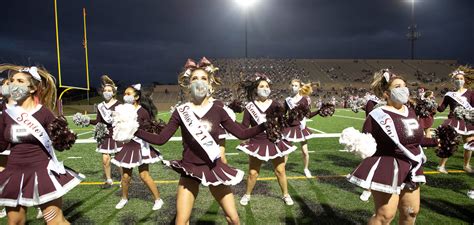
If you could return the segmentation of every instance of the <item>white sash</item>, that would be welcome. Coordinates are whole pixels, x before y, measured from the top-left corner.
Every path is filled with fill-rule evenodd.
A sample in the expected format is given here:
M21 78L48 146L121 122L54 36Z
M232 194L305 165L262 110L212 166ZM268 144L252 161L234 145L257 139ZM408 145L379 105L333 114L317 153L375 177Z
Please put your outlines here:
M143 156L150 156L150 147L149 143L135 136L131 139L140 144L141 150Z
M253 102L250 102L245 106L249 113L256 122L259 125L266 121L266 115L261 113L260 112L257 107Z
M186 103L177 107L178 113L186 128L191 134L193 137L200 145L207 154L209 159L213 162L220 157L220 149L219 147L213 138L209 133L204 127L192 111L189 103Z
M106 108L105 103L103 102L99 104L98 105L98 110L100 113L102 117L106 123L111 124L113 122L112 117L112 111Z
M469 102L468 102L466 97L464 97L461 95L455 92L447 92L446 95L447 96L451 97L453 99L466 109L471 110L472 108L472 107Z
M391 139L403 153L405 156L414 161L418 164L410 171L412 180L414 182L424 182L424 179L416 177L416 172L426 160L426 157L421 147L419 145L420 153L421 154L415 155L411 152L404 146L400 143L396 129L392 118L380 108L377 108L371 111L369 115L376 120L376 121L382 129Z
M286 100L286 102L290 109L292 109L298 105L294 102L294 101L292 97L287 97ZM306 117L304 117L300 122L300 129L305 129L306 125ZM301 101L301 98L300 99Z
M8 106L7 104L7 109L5 110L10 117L18 124L24 128L38 140L44 146L51 158L47 168L49 171L53 171L59 174L65 174L66 172L62 162L59 162L56 157L55 152L52 146L52 143L44 127L31 115L20 107L18 106Z

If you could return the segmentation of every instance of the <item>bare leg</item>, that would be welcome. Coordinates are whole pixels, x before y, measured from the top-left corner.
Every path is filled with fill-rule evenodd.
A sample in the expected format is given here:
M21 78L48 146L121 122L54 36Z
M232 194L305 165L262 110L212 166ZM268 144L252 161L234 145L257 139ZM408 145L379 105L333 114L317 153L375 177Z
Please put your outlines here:
M139 171L140 177L141 179L151 192L155 200L161 199L160 198L160 194L158 189L152 178L149 173L149 168L148 164L144 164L140 166L139 167Z
M48 225L55 225L59 224L62 225L66 225L70 224L65 218L61 209L62 205L62 198L60 198L44 204L40 206L43 213L43 217L45 221Z
M122 199L128 199L128 195L130 184L131 179L132 175L132 169L126 168L122 168L123 171L122 176L121 185L122 183Z
M375 215L371 217L368 223L370 225L389 225L390 223L393 219L396 213L399 199L399 196L394 194L394 195L376 191L372 191L373 196L374 200L375 210Z
M284 157L280 157L273 159L272 162L274 168L274 172L276 176L281 189L283 196L288 195L288 189L286 173L285 166L285 161Z
M111 163L110 165L111 158L109 154L102 154L103 164L104 173L107 181L111 180Z
M417 189L412 191L406 190L402 190L400 197L398 208L399 212L399 224L402 225L411 225L415 224L416 217L419 212L420 208L420 188L418 187Z
M249 174L247 178L247 182L246 193L247 195L251 195L253 189L254 189L260 169L262 162L262 161L257 158L253 157L254 156L249 156Z
M210 189L211 193L222 208L226 216L226 219L229 225L230 224L236 225L240 224L239 218L236 207L235 206L234 197L231 188L228 186L223 185L220 185L216 186L210 186Z
M26 222L26 216L27 208L22 206L17 206L19 207L6 207L8 220L8 225L24 225Z
M308 146L306 141L302 142L301 141L301 146L303 158L304 164L304 169L308 169L309 165L309 159Z
M199 191L199 183L193 179L185 177L180 177L177 193L176 204L177 212L175 224L178 225L182 225L189 224L189 221L194 203Z

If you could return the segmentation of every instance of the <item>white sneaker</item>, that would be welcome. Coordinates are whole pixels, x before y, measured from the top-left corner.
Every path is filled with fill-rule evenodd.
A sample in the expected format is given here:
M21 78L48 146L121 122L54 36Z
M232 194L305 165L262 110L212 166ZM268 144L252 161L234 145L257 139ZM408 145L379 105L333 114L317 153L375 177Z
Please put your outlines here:
M36 217L36 219L42 219L43 218L43 214L41 208L38 207L37 210L38 211Z
M309 169L304 169L304 173L307 178L312 178L311 171L310 173Z
M0 210L0 218L3 218L7 216L6 208L4 208Z
M473 171L471 167L470 166L470 165L466 166L463 166L464 171L467 173L473 173Z
M474 199L474 190L469 190L467 193L467 195L470 199Z
M154 204L152 210L156 210L161 209L164 203L162 199L161 198L157 200L156 199Z
M367 202L369 199L371 195L371 192L366 190L364 190L360 196L360 200L361 200L365 202Z
M286 195L282 197L282 198L285 203L285 204L289 206L294 205L294 201L292 199L290 195Z
M438 166L437 169L437 171L444 174L448 174L448 172L445 168L444 166Z
M117 205L114 207L117 209L121 209L128 203L128 199L121 199Z
M240 204L245 206L246 204L247 206L249 202L251 197L249 196L251 195L244 194L241 199L240 202Z

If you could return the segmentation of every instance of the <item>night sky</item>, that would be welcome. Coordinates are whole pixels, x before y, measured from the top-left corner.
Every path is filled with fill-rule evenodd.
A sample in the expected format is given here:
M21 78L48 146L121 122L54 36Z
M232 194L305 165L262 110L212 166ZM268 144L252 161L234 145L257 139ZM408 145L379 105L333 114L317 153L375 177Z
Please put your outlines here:
M79 1L58 0L59 30L63 84L85 85L85 72L84 49L82 45L83 31L82 7L87 8L87 25L89 56L89 68L93 85L97 85L100 75L105 73L125 83L148 82L175 83L177 75L188 58L198 58L205 56L212 58L243 58L245 54L245 20L243 9L232 0L113 0ZM404 0L260 0L248 11L248 53L250 58L262 57L277 58L387 58L408 59L410 55L410 44L406 38L407 28L411 22L411 2ZM32 65L42 64L57 76L57 63L53 0L2 0L2 8L0 16L0 62ZM416 42L416 59L455 59L462 63L474 64L474 0L416 0L415 6L416 20L422 38Z

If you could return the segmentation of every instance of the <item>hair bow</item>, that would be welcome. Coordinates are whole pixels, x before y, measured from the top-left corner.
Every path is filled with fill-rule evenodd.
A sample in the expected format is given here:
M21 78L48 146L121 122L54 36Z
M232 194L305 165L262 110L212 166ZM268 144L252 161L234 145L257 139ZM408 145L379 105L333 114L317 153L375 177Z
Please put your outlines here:
M465 73L465 72L461 70L456 70L451 73L451 77L453 78L458 75L463 75L464 77Z
M191 72L197 69L203 69L207 72L209 73L213 73L218 70L218 68L213 66L211 62L205 57L203 57L198 64L193 60L192 59L188 59L184 67L186 70L184 74L185 77L189 77L191 74Z
M38 68L34 66L32 67L26 67L19 70L19 72L24 72L28 73L36 80L41 81L41 77L38 72Z
M132 85L133 88L139 91L141 90L141 84L140 83Z
M388 81L389 83L390 78L394 76L388 69L384 69L383 72L383 76L388 84Z
M267 75L266 74L258 73L259 72L255 73L255 81L262 80L264 80L268 82L269 84L271 81Z

